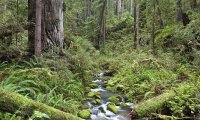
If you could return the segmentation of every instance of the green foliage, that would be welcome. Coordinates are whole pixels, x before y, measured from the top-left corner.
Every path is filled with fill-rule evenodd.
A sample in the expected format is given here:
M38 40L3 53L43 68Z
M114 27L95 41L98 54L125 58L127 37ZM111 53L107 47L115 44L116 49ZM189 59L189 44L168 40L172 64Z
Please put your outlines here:
M4 113L0 112L0 119L5 120L25 120L23 118L14 114L8 113Z
M116 114L119 112L115 105L116 104L110 103L107 105L107 109L112 112Z
M33 115L28 119L31 120L36 120L34 119L38 120L36 119L45 120L50 119L50 117L44 113L42 113L39 111L34 111Z
M89 110L83 110L78 113L78 116L84 119L89 119L92 112L92 111L88 109Z
M199 92L199 87L198 85L200 84L194 85L196 84L187 83L189 84L185 84L180 88L182 92L178 93L177 96L176 96L171 100L167 102L167 106L169 107L172 112L174 116L177 116L182 118L189 115L195 115L198 111L199 113L200 108L200 106L199 108L200 102L198 98L197 99L197 94L195 94Z

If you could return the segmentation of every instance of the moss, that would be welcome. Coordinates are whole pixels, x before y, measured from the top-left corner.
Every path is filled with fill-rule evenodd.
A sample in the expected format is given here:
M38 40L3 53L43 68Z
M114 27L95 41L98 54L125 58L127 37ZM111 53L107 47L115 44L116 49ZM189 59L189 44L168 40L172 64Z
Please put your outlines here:
M107 109L112 112L116 114L119 112L115 105L111 103L107 105Z
M106 86L106 90L111 91L113 91L113 88L109 86Z
M173 98L176 94L173 90L172 90L168 92L153 98L146 101L140 103L134 106L133 111L136 112L138 117L142 117L152 112L154 112L158 109L162 107L166 101L167 101Z
M120 107L123 109L125 109L129 106L124 102L123 101L120 105Z
M81 120L81 119L77 117L54 108L46 105L42 103L34 101L23 96L18 94L9 92L4 90L5 89L0 89L0 110L12 113L15 113L17 110L23 116L31 116L34 112L35 111L39 111L46 114L50 117L51 120Z
M120 103L120 100L118 96L112 96L108 98L109 101L116 104L117 105L121 104Z
M90 98L100 98L101 92L90 92L86 95Z
M97 100L93 100L92 103L94 105L100 105L101 104L101 100L99 99L95 99Z
M87 103L85 103L81 105L80 108L83 109L88 109L89 107Z
M91 89L92 88L93 89L98 88L98 84L93 83L89 85Z
M89 119L91 115L92 111L88 109L87 110L83 110L78 113L78 116L84 119Z
M85 92L90 92L91 91L90 87L85 87L84 90L85 88Z

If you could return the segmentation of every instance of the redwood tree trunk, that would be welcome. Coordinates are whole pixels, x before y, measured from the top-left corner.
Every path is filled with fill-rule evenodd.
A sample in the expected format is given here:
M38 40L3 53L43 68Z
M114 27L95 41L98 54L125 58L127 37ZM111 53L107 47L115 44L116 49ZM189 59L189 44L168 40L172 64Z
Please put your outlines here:
M177 0L176 3L176 22L182 22L182 17L183 13L182 8L182 0Z
M122 0L116 0L116 15L120 15L122 11Z
M34 54L34 50L35 46L34 47L35 43L35 21L36 15L35 17L36 13L36 4L35 0L28 0L28 20L29 24L28 29L28 51L30 55L33 55Z
M134 0L134 42L133 40L134 44L134 49L138 48L137 47L137 4L136 0Z
M48 50L52 49L55 50L55 48L63 49L64 35L63 14L63 0L42 0L42 15L41 19L42 23L42 31L41 29L42 37L42 50ZM30 25L29 28L29 41L28 43L29 47L29 51L32 55L34 52L34 47L35 49L34 42L35 38L34 34L35 28L35 22L36 24L35 17L36 11L35 0L29 0L28 3L29 3L28 6L29 11L28 13L29 15L28 20Z
M42 5L41 0L36 0L36 19L35 34L35 56L39 57L41 54L41 23L42 9Z
M101 1L103 2L102 9L101 8L100 16L99 21L100 19L99 24L99 28L100 26L99 31L99 35L97 40L96 43L95 47L98 49L99 49L104 46L105 41L106 37L106 16L107 4L107 0L103 0L105 1Z
M197 8L197 0L191 0L191 9L194 10Z
M43 27L42 35L43 33L42 43L43 49L48 50L46 49L51 49L56 47L63 48L64 36L63 16L63 0L43 0L43 20L42 18L43 24L42 23Z

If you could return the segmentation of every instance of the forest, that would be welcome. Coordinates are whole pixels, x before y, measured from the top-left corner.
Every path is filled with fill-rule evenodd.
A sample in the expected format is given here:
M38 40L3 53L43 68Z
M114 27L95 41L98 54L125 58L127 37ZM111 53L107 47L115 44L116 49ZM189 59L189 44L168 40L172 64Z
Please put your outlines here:
M200 0L0 0L0 120L109 120L200 120Z

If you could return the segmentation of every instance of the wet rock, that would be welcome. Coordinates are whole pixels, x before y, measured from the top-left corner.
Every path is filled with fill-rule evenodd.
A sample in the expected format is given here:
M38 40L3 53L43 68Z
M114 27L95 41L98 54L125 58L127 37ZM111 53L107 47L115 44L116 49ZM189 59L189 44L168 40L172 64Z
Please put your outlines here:
M117 105L120 105L120 98L117 96L111 96L113 97L109 97L108 100L113 103Z
M120 105L121 108L124 109L128 108L128 105L124 102L123 101Z
M98 88L98 84L94 83L93 83L89 85L91 89L92 88L93 89Z
M92 103L94 105L100 105L101 104L101 100L99 99L95 99L97 100L93 100Z
M108 110L116 114L119 112L117 108L113 103L109 103L107 106L107 110Z
M106 113L106 112L103 107L100 107L99 109L102 113Z
M88 98L100 98L101 92L90 92L87 94Z
M88 109L89 107L87 103L85 103L81 105L80 108L83 109Z
M91 88L89 87L85 87L84 89L86 93L87 93L91 91Z
M84 119L89 119L91 115L92 111L88 109L84 110L83 110L78 113L78 116Z

